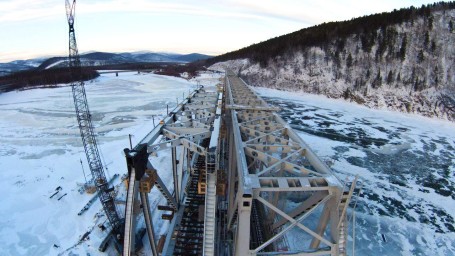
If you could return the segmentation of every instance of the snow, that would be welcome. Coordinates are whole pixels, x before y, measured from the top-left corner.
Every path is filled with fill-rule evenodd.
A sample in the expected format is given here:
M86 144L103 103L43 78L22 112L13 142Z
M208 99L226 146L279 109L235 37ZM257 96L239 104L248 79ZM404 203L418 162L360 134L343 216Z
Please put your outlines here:
M243 77L251 85L275 89L325 95L330 98L341 98L376 109L386 109L408 113L416 113L426 116L455 121L455 114L453 110L455 73L454 69L455 57L455 34L448 30L448 22L454 20L455 10L433 10L429 17L417 17L412 21L391 25L366 33L357 33L332 39L314 46L303 46L299 49L282 45L288 50L278 56L270 56L269 60L262 67L258 62L248 59L237 59L216 63L209 68L218 70L227 67ZM371 51L363 48L363 37L371 38L373 44ZM404 60L396 56L405 40L407 40ZM430 16L434 19L432 29L428 26ZM419 53L425 56L418 58ZM348 65L349 55L351 60ZM382 48L383 52L377 51Z
M85 172L89 173L75 117L70 86L50 89L37 89L0 94L0 129L2 133L0 140L0 192L3 196L0 212L0 255L36 255L79 254L102 255L98 250L99 244L106 234L100 231L96 226L106 220L98 199L90 209L81 216L76 215L93 196L79 193L76 183L83 183L84 179L79 159L83 159ZM182 94L195 88L194 84L183 79L148 74L120 73L118 77L113 74L103 75L92 82L86 83L87 96L104 161L108 168L106 172L107 176L126 173L126 166L122 148L129 147L128 134L132 134L133 145L153 128L153 116L156 124L166 113L166 104L171 109L175 107L177 98L181 101ZM165 181L169 185L173 175L166 173L167 152L159 152L160 159L151 159ZM90 239L66 252L65 250L75 245L83 234L93 228L93 232L89 235ZM155 191L151 196L151 204L155 207L162 198ZM48 198L59 185L63 188L53 199ZM166 231L165 224L155 228L161 235ZM120 193L124 193L124 188L120 185ZM60 201L56 199L66 193Z
M348 112L354 116L358 115L369 118L369 120L375 120L393 124L399 124L408 127L413 127L418 126L424 134L430 133L434 132L436 126L444 134L451 134L455 126L453 122L450 122L426 117L416 114L410 114L387 110L378 110L369 108L365 106L355 104L347 102L341 99L331 99L321 95L315 95L302 92L292 92L260 87L258 88L254 88L260 96L285 98L291 100L296 100L303 101L307 104L312 105L316 105L321 108L329 110L334 110L342 112ZM379 132L374 135L380 135L380 132Z
M219 92L218 97L216 112L216 117L214 121L213 128L213 129L210 140L209 149L214 148L218 145L218 142L221 124L221 111L222 97L222 93L220 93Z
M281 115L323 160L329 161L336 175L343 179L358 174L364 183L362 196L357 207L356 255L455 255L455 233L449 229L455 216L454 191L455 143L453 123L422 117L417 115L370 109L362 106L320 96L260 88L255 90L271 104L281 107ZM49 89L38 89L0 94L0 157L0 192L3 196L0 211L0 255L106 255L98 252L98 245L105 235L97 226L106 220L98 200L82 217L76 214L91 199L91 195L80 195L76 183L84 181L79 159L83 160L86 174L88 170L75 118L70 86ZM153 117L156 125L164 117L167 103L171 109L175 107L177 98L195 88L197 83L213 86L220 82L220 75L207 72L189 81L177 78L135 73L104 74L86 86L89 103L104 160L108 167L108 176L127 172L122 149L129 146L128 134L132 134L133 146L153 128ZM162 151L150 159L165 184L171 184L172 177L169 152ZM293 248L308 237L294 227L288 242ZM158 221L160 216L154 212L155 229L159 236L167 233L168 221ZM153 189L149 199L153 209L165 199ZM92 229L90 239L74 247L82 235ZM63 189L53 199L48 198L59 185ZM119 186L120 198L126 192ZM386 238L386 243L382 239L382 233Z
M337 176L342 179L358 175L363 183L363 192L356 210L357 219L356 232L356 255L455 255L455 234L453 229L455 214L454 194L453 189L455 178L453 174L455 163L453 149L455 145L455 124L451 122L423 117L419 115L372 109L363 106L321 96L262 88L255 88L256 92L265 98L268 103L281 108L280 115L288 122L322 159L329 159L331 167ZM298 249L299 241L309 238L295 227L288 239L291 249ZM382 233L386 237L386 243L382 238ZM349 253L353 249L349 243ZM351 210L348 219L353 215ZM349 240L352 244L352 235Z
M49 69L62 63L67 62L67 60L60 60L56 62L55 62L50 65L46 67L45 68L45 69Z

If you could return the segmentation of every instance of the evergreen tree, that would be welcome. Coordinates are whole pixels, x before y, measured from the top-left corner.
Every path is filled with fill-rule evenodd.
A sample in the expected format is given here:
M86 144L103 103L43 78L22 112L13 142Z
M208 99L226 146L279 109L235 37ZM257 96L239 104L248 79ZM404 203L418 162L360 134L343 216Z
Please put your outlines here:
M431 46L430 51L433 53L435 53L437 46L436 47L436 43L434 40L431 42Z
M409 84L414 84L414 83L416 79L416 70L415 65L412 70L411 76L410 77L408 81L406 82Z
M402 42L399 54L400 59L403 61L405 60L406 56L407 39L407 36L405 35L402 41Z
M439 77L440 75L438 65L436 65L433 70L433 74L434 86L437 87L438 87L440 81Z
M375 88L380 88L378 87L382 86L382 78L380 69L379 68L377 75L372 84L372 87Z
M429 34L427 30L424 36L424 41L423 45L424 49L428 49L429 48L430 40Z
M422 63L424 59L424 55L423 50L420 50L418 53L417 57L418 63Z
M352 67L353 61L351 53L350 52L347 58L346 63L346 64L348 68Z
M340 52L338 51L336 51L334 55L334 59L333 59L335 64L337 68L340 68L341 66Z
M387 84L391 84L395 81L393 81L394 78L392 70L390 70L387 77Z

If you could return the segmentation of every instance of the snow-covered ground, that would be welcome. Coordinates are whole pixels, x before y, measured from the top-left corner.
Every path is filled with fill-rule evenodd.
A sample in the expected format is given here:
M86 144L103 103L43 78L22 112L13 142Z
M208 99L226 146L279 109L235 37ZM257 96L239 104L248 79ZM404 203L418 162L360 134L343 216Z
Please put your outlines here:
M93 196L78 193L77 182L84 183L84 178L79 159L84 162L85 173L89 173L75 117L73 101L70 86L50 89L38 89L0 94L0 189L2 196L0 211L0 255L53 255L62 254L98 255L98 245L105 234L98 229L97 225L105 221L99 200L81 216L76 215ZM133 145L140 141L153 127L153 117L156 125L166 113L166 104L172 110L180 100L196 87L196 81L190 82L183 79L148 74L120 73L118 78L113 74L106 74L95 80L86 84L88 99L103 158L108 168L107 176L111 177L116 173L122 175L127 171L122 149L129 147L128 134L132 134ZM88 241L68 251L64 251L76 244L81 236L93 228ZM170 161L160 153L164 158L154 160L154 164L159 171L163 170ZM202 84L216 84L217 78L204 74L198 81ZM171 183L172 175L162 174L162 179ZM157 205L156 195L152 193L150 201L152 205ZM49 198L59 186L63 189L51 199ZM162 233L162 227L154 227ZM121 183L118 177L115 184ZM58 200L64 194L68 195Z
M324 160L331 159L333 170L341 177L359 174L364 181L364 194L357 208L357 224L356 255L455 255L454 214L454 169L455 127L453 123L385 111L371 110L360 106L322 97L264 89L258 90L270 102L282 108L281 113ZM0 192L2 196L0 211L0 255L103 255L97 251L100 240L106 235L96 226L105 221L99 200L81 216L76 215L92 196L79 194L76 182L84 182L79 159L83 160L86 174L88 172L75 118L70 86L50 89L38 89L0 94ZM153 115L157 124L166 110L166 103L171 108L198 83L216 85L220 75L205 74L189 82L183 79L147 74L119 73L119 77L107 74L86 85L87 94L102 152L111 178L115 173L124 174L126 170L122 148L129 147L128 134L133 134L134 145L153 127ZM165 182L171 182L168 155L164 152L151 160ZM90 239L75 247L82 235L92 229ZM151 193L151 205L159 204L158 193ZM154 228L162 235L166 230L166 224ZM59 185L63 188L54 198L49 198Z
M301 136L323 160L329 160L336 175L343 180L347 175L352 177L358 174L364 183L362 196L357 207L356 255L455 255L455 176L455 123L431 119L419 116L380 110L375 110L342 101L314 95L293 93L261 88L256 91L270 103L281 108L281 115ZM289 239L290 244L299 244L299 236L296 232L294 238Z

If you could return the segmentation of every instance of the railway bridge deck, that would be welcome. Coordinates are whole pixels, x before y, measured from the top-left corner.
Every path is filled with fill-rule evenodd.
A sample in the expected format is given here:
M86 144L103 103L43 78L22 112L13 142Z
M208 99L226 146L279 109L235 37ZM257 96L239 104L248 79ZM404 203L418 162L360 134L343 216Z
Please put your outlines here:
M347 189L334 175L328 166L321 161L310 148L277 113L277 108L269 105L242 80L228 69L222 84L217 91L208 92L201 88L190 95L180 104L132 150L125 150L130 177L128 194L126 227L125 234L133 234L137 228L135 223L134 202L139 200L137 193L141 194L141 202L146 224L147 231L153 254L168 255L282 255L288 254L311 255L346 255L347 224L346 211L354 188ZM158 206L166 211L161 221L170 221L168 234L158 239L154 233L150 206L145 196L153 187L157 187L166 199L168 205ZM172 169L168 171L173 173L173 187L167 188L148 159L149 155L161 150L171 150ZM124 256L132 253L134 235L124 242ZM288 237L297 233L302 237L301 244L289 246Z

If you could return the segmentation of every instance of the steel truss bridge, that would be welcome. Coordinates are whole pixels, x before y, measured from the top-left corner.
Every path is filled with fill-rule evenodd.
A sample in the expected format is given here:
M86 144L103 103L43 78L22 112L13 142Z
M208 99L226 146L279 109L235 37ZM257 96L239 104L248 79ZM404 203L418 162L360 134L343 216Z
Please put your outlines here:
M200 88L192 93L163 119L134 149L125 149L129 177L126 204L123 255L133 255L137 244L138 218L143 215L149 244L154 255L346 255L347 231L347 219L346 214L356 181L348 188L335 177L329 167L316 156L308 146L277 113L278 109L269 105L251 90L249 86L228 69L224 80L214 93ZM171 169L157 171L149 160L149 156L161 150L171 150ZM152 211L162 211L161 222L169 222L169 233L158 237L153 228ZM166 199L167 205L158 205L157 209L151 209L147 193L156 187ZM164 184L158 172L172 172L174 184ZM289 247L291 236L299 236L299 244Z

